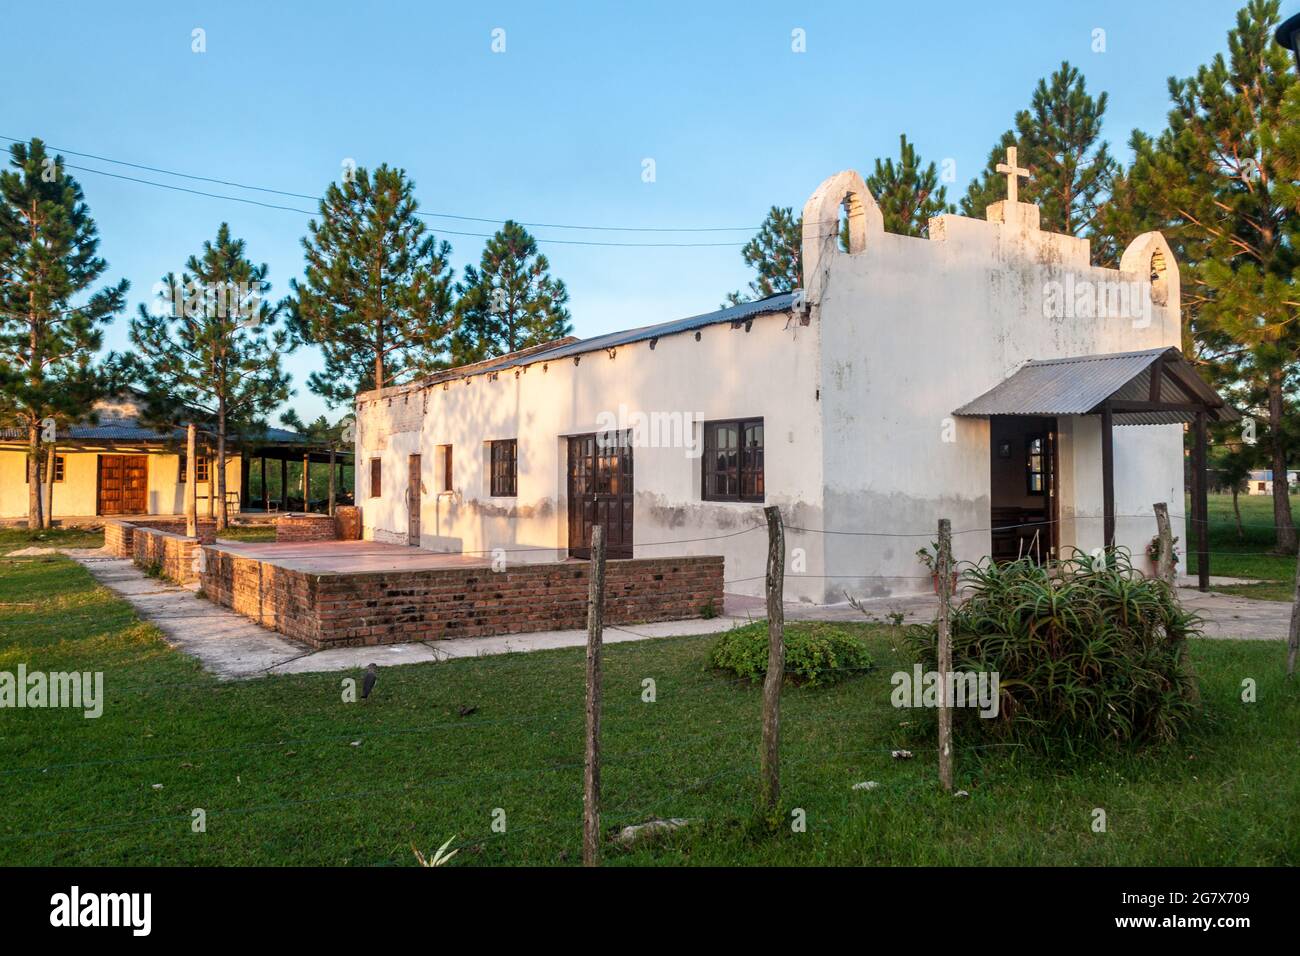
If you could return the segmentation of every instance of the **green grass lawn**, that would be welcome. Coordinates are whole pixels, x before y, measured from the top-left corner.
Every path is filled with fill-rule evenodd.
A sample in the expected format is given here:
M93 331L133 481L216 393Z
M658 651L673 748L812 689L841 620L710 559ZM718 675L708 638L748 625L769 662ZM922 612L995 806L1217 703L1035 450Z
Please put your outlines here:
M276 531L274 525L232 525L219 534L218 539L243 542L274 542L276 538Z
M1293 598L1296 567L1296 557L1270 553L1276 544L1271 495L1239 495L1243 531L1239 536L1230 495L1208 495L1210 565L1212 574L1258 580L1263 583L1238 586L1215 586L1214 590L1252 598L1290 602ZM1199 564L1195 550L1195 537L1185 523L1178 549L1187 556L1188 574L1195 575ZM1187 501L1185 514L1190 514L1190 501ZM1300 502L1292 503L1300 513Z
M29 531L25 528L3 527L0 530L0 555L14 551L35 547L58 548L98 548L103 546L103 533L101 528L58 528L43 530Z
M0 710L0 864L412 864L411 842L427 852L452 836L464 847L451 865L578 863L580 856L584 657L579 649L384 668L372 702L342 703L339 672L220 684L162 643L157 632L70 560L0 560L0 670L103 670L106 706L98 720L67 710ZM1061 766L1010 748L959 749L957 779L970 798L945 797L937 790L931 712L899 711L889 706L890 673L906 665L887 626L862 626L878 666L868 675L825 689L789 688L783 696L783 806L806 813L807 832L767 832L753 824L761 689L724 680L705 666L712 637L694 637L612 645L605 649L604 785L607 828L663 815L696 821L664 843L606 853L606 864L846 864L1247 865L1300 863L1300 689L1284 684L1282 642L1194 642L1206 713L1192 734L1176 746ZM1240 702L1240 681L1258 681L1258 703ZM1108 812L1108 833L1092 832L1093 808ZM191 832L194 808L207 812L207 833ZM655 680L657 701L642 702L644 680ZM506 832L491 830L496 809L504 811ZM914 751L910 762L891 759L894 747ZM850 790L863 779L880 783L873 791Z

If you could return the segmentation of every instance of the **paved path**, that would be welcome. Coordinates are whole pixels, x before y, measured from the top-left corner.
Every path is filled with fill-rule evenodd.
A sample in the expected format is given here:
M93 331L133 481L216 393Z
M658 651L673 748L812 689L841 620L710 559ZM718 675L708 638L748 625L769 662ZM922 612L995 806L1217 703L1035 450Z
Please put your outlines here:
M1205 619L1205 636L1224 639L1285 639L1288 633L1292 605L1287 602L1258 600L1211 591L1204 593L1185 585L1179 587L1179 596L1185 608L1193 610ZM902 614L905 623L918 623L933 620L938 605L934 595L913 595L901 597L868 599L860 602L861 610L846 603L823 605L786 603L785 611L786 620L809 620L839 622L868 620L888 622L894 614ZM765 599L738 595L726 595L725 613L728 617L757 619L765 616ZM1212 584L1241 584L1240 580L1232 578L1212 579Z
M570 630L439 641L316 650L287 639L226 608L197 597L196 587L179 587L144 575L130 560L114 558L98 550L68 549L65 553L85 566L98 581L132 604L139 615L159 628L168 644L198 659L208 671L224 679L243 679L271 674L357 670L372 662L382 666L585 646L586 630ZM1184 604L1205 617L1208 637L1236 639L1285 639L1292 605L1180 588ZM723 615L710 620L699 619L605 628L604 640L610 643L719 632L766 615L763 598L727 595ZM865 620L889 621L891 615L900 614L911 624L932 619L936 601L933 595L864 600L861 611L847 604L832 605L786 604L787 620L859 622Z

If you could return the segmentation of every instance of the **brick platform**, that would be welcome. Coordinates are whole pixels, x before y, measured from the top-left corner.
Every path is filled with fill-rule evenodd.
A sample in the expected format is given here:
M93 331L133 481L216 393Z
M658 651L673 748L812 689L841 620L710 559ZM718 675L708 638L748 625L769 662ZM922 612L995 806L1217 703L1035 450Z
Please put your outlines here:
M275 521L277 542L306 542L335 540L338 536L335 519L329 515L309 513L286 513L277 517Z
M201 545L200 540L160 529L136 527L133 534L133 553L134 563L143 569L157 566L165 578L180 584L187 584L197 580L199 575L194 566L197 550Z
M495 573L486 561L370 542L335 542L290 546L280 545L206 546L201 585L207 597L291 638L317 648L380 644L580 628L585 626L589 565L582 561L514 565ZM605 619L611 625L694 618L723 610L723 560L720 555L611 561L607 563ZM359 570L322 570L351 561Z
M137 528L153 529L183 536L186 529L186 522L184 516L170 517L143 517L137 518L104 518L104 548L116 557L125 558L135 558L134 533ZM210 519L200 519L198 523L199 539L204 543L212 543L215 539L215 522Z

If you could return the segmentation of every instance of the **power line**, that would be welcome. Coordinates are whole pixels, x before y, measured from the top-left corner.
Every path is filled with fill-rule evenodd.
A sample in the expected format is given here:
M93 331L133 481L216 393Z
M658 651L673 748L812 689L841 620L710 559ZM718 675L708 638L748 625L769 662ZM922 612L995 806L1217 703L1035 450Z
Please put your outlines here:
M318 196L187 173L160 167L121 160L96 154L55 147L49 147L56 152L184 179L319 203L323 197ZM637 227L535 222L519 222L524 227L605 232L682 233L755 232L759 227ZM103 175L152 186L171 189L209 197L250 203L261 206L312 215L318 213L293 207L201 191L113 173L88 167L65 164L67 168ZM467 222L504 223L506 219L433 212L416 211L415 215L428 219L448 219ZM607 245L672 245L695 246L705 245L730 246L744 244L737 242L714 243L665 243L661 244L611 243ZM593 245L607 244L548 239L545 242ZM485 238L482 234L441 230L449 234ZM0 138L16 143L27 141L0 134Z

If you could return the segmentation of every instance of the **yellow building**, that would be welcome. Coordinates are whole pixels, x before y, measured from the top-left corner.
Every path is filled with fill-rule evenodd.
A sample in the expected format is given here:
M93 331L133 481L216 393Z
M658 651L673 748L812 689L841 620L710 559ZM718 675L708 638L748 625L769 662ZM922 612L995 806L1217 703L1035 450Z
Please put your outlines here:
M56 442L56 465L53 488L53 514L56 521L67 523L88 522L102 515L183 515L186 484L185 448L186 430L182 427L160 432L141 424L142 400L129 394L95 403L96 422L59 429ZM270 492L266 461L278 462L282 478L275 488L285 488L288 461L328 461L327 453L300 434L270 427L246 444L236 437L229 439L226 466L226 492L229 514L303 507L303 488L289 488L289 500ZM27 436L21 429L0 429L0 522L24 521L28 514ZM197 467L197 497L199 514L215 513L216 475L209 445L201 439ZM325 483L318 481L307 496L313 501L326 495ZM344 457L350 469L351 455L338 456L340 471ZM340 501L344 486L339 479Z

